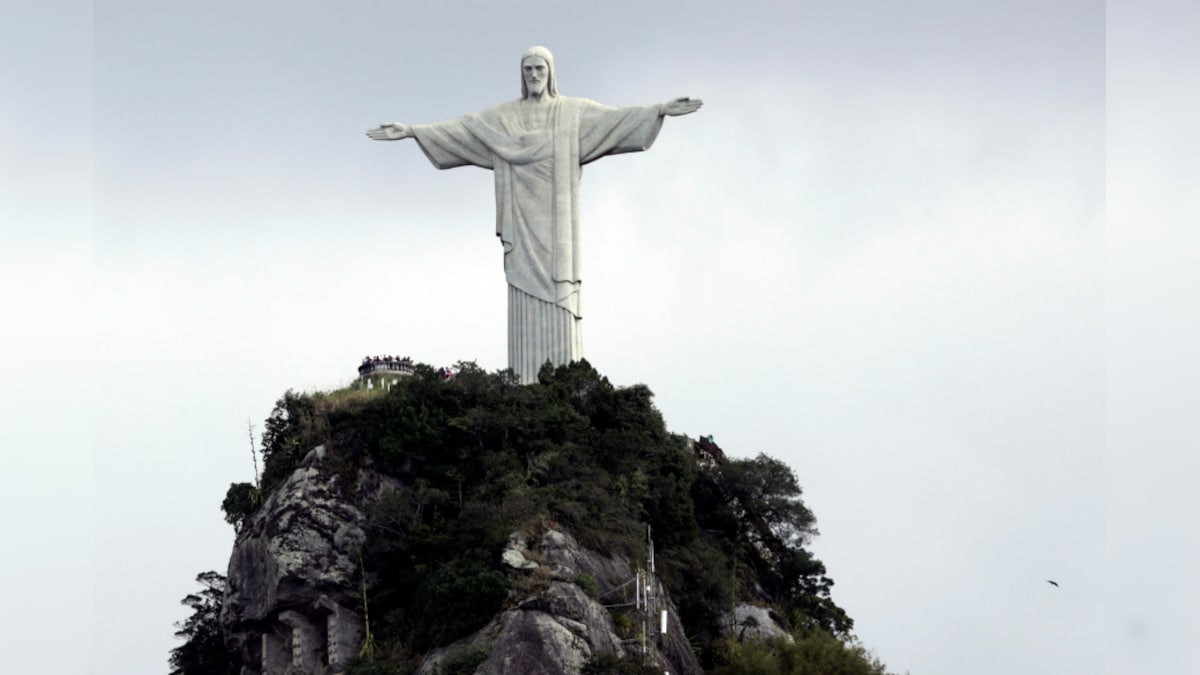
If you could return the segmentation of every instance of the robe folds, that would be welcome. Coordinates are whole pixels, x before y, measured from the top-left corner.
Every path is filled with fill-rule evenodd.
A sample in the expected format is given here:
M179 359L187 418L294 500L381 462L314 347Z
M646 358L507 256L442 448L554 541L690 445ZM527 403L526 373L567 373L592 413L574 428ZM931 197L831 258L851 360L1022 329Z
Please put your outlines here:
M581 269L579 217L579 189L583 165L607 155L645 150L651 146L663 124L659 105L612 107L581 98L554 96L550 101L547 121L543 127L526 126L518 99L451 120L410 127L427 158L439 169L471 165L494 171L497 234L503 244L505 276L509 286L509 364L524 382L536 381L537 370L546 359L557 365L583 357L579 332Z

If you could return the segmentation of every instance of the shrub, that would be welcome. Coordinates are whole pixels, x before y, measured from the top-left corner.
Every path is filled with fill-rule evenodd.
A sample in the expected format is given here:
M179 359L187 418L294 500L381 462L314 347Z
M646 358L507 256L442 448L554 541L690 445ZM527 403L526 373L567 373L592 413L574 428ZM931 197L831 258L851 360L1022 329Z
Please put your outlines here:
M807 633L800 631L794 633L794 642L778 639L768 641L752 640L730 643L724 664L713 671L714 675L888 675L884 663L852 639L843 639L825 630L815 630Z
M582 590L587 595L593 599L598 599L600 588L598 580L590 574L584 573L579 573L572 578L572 582Z
M472 646L458 649L449 654L442 663L440 667L440 675L472 675L475 671L488 657L491 649L479 646Z
M660 670L651 666L643 664L635 660L618 657L612 654L604 653L594 655L582 668L581 675L659 675Z
M221 507L225 514L225 521L234 526L235 530L239 532L246 517L250 515L257 507L261 501L261 492L251 483L231 483Z
M418 588L413 599L413 616L418 617L411 625L414 645L420 649L448 644L481 628L500 610L509 588L508 578L502 573L473 561L454 561L441 566L424 580Z

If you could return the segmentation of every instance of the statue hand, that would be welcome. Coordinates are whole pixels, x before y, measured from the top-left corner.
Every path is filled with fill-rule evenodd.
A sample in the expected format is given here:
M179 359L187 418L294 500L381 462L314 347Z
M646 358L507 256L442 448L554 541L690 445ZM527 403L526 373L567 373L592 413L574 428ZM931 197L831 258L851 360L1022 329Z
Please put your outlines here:
M370 130L366 132L369 137L374 140L384 140L391 141L405 139L414 135L411 129L408 125L397 123L385 123L378 127Z
M663 104L662 109L665 116L678 116L692 113L698 110L702 106L703 102L699 99L692 99L688 97L677 97Z

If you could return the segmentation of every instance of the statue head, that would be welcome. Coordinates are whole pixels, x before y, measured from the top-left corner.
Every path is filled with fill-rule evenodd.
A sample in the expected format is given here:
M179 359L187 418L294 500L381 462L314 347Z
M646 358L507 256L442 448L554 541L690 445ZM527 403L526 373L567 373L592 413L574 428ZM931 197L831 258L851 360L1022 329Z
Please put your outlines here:
M521 59L521 90L523 99L530 97L530 84L535 87L535 94L538 86L544 87L546 95L553 97L558 95L557 85L552 53L546 48L542 46L533 46L524 52ZM544 64L545 68L544 75L539 75L536 71L531 74L526 72L526 65L535 66ZM530 79L531 76L535 78L531 83Z

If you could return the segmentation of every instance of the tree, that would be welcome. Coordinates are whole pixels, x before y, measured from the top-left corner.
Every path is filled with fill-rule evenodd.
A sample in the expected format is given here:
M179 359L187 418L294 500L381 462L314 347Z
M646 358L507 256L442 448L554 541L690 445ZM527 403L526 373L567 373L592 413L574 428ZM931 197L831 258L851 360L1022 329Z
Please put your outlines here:
M799 548L817 534L815 517L801 499L802 491L792 470L785 463L760 453L754 460L731 460L721 468L722 483L728 495L736 499L745 514L752 519L751 525L763 525L770 532L761 532L760 536L773 536L784 547Z
M839 636L848 636L854 622L829 598L833 581L827 577L824 565L804 547L817 534L816 519L802 500L802 490L791 468L777 459L761 454L753 459L727 460L713 468L702 471L691 490L701 528L724 542L735 544L739 579L744 588L758 588L798 627L823 629Z
M176 623L176 636L185 639L185 643L170 651L169 664L172 668L171 675L234 675L235 671L233 661L225 647L219 621L226 581L225 577L212 570L198 574L196 580L204 589L197 594L189 594L180 602L193 610L193 614L182 623Z
M241 526L245 519L261 503L261 494L258 488L250 483L231 483L221 507L225 514L225 520L234 526L235 531L240 531Z

